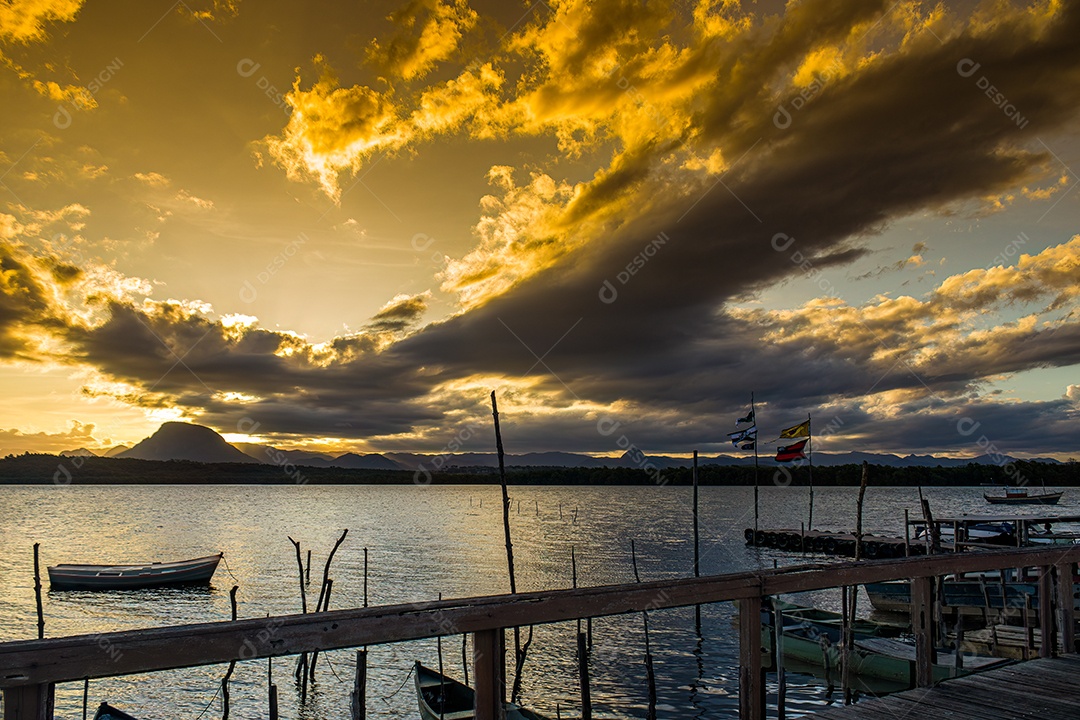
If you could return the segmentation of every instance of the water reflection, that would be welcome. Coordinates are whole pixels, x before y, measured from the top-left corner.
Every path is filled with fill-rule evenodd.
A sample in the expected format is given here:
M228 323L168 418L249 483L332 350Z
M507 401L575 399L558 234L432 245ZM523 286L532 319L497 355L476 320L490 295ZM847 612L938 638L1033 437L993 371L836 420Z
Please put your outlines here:
M224 551L227 565L220 567L211 587L94 593L82 591L50 592L45 595L46 634L56 636L229 619L228 588L237 583L240 618L301 611L292 536L314 551L309 604L314 604L323 561L344 527L350 535L333 560L333 608L357 607L363 603L363 548L369 548L372 605L508 592L498 487L335 487L167 486L145 487L72 486L68 487L5 487L0 509L0 640L28 639L36 635L31 545L42 543L42 564L125 562L178 559ZM570 548L575 546L581 586L633 581L629 541L635 540L642 581L687 577L692 574L690 488L648 487L613 488L513 487L513 529L519 588L524 591L570 587ZM693 608L649 612L660 718L737 718L738 646L734 607L727 603L702 606L699 631ZM593 621L592 698L596 717L644 717L647 706L642 617L637 614ZM90 706L106 699L137 716L193 718L220 714L219 684L225 665L91 681ZM753 523L752 488L705 488L701 490L701 568L708 574L803 562L803 557L744 546L743 529ZM522 686L523 704L554 717L557 703L564 718L579 713L574 622L537 627ZM295 659L277 659L272 666L283 716L324 720L347 716L355 664L354 650L322 653L317 678L302 709L291 678ZM407 677L414 660L437 663L434 640L370 647L368 676L369 718L415 717L417 704ZM917 507L916 489L871 488L864 525L874 533L902 535L903 509ZM239 662L232 678L232 712L238 718L266 716L267 661ZM806 488L766 488L761 491L761 525L798 528L806 513ZM814 514L820 528L850 528L854 522L856 488L818 488ZM788 678L788 715L795 718L829 701L824 681L791 668ZM978 488L928 490L936 515L983 507ZM58 687L58 716L81 717L82 683ZM444 659L448 673L461 679L460 639L445 640ZM837 591L791 599L839 609ZM775 676L769 676L770 699L776 695Z

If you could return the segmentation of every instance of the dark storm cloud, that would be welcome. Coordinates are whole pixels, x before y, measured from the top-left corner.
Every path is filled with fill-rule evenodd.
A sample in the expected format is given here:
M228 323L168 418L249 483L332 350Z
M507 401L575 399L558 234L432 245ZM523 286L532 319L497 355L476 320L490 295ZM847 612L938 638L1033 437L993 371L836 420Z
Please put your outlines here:
M892 218L1014 188L1047 160L1035 139L1064 129L1080 107L1080 6L1066 7L1045 31L1030 28L1018 13L992 28L921 39L823 86L797 114L777 123L777 110L797 96L794 90L778 98L764 90L817 44L846 37L854 26L885 13L887 4L805 2L765 24L744 44L713 52L718 71L679 147L645 144L618 158L565 209L566 233L610 202L627 220L499 296L388 345L423 314L427 304L420 295L390 303L363 332L318 346L287 333L224 325L178 305L112 302L108 321L92 327L73 323L65 334L75 357L154 396L164 396L226 432L251 419L266 433L350 437L412 433L437 442L457 423L484 416L483 403L457 398L443 386L477 376L532 379L561 410L515 427L516 448L612 451L612 438L596 432L597 412L568 410L577 401L607 406L644 447L680 451L719 438L734 412L743 412L751 388L767 401L771 416L797 419L816 406L845 419L841 432L868 444L962 450L970 440L946 429L956 421L959 398L993 374L1079 361L1075 318L1057 328L1015 328L989 339L963 339L952 305L928 302L875 318L858 308L826 303L786 315L733 310L731 303L784 280L814 283L819 297L840 296L816 272L851 262L866 252L858 239L881 230ZM995 432L1036 406L1056 443L1075 407L1062 403L984 403L975 408ZM683 153L705 156L722 149L728 171L692 182L672 178L669 161ZM910 357L908 344L936 332L950 335L955 352ZM861 398L885 392L913 405L905 417L869 411ZM1020 126L976 85L985 76L1026 116ZM1016 444L1035 448L1034 439L1018 432Z

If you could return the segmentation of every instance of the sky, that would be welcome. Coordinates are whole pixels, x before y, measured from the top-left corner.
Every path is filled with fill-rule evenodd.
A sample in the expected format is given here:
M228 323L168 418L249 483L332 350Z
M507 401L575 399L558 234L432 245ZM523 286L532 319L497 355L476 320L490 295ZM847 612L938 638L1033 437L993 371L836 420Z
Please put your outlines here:
M1049 0L935 3L904 0L679 0L322 2L5 0L0 11L0 453L130 445L175 419L208 425L232 440L330 452L492 451L490 392L497 392L506 452L571 451L613 456L632 446L649 453L734 452L726 437L754 401L762 454L782 428L812 417L816 450L1074 458L1080 412L1080 123L1080 5Z

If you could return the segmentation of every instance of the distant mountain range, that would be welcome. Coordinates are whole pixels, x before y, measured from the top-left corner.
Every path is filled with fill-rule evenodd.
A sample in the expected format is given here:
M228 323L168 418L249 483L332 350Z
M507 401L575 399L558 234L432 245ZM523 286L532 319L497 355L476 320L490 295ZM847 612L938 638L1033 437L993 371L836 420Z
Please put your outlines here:
M303 450L284 450L265 445L245 443L231 444L211 428L190 423L166 422L157 432L130 448L120 445L105 452L101 456L164 461L181 460L209 463L261 463L275 465L414 471L420 469L431 471L458 468L497 468L498 462L496 453L467 453L436 455L407 453L365 454L347 453L339 456ZM619 457L596 457L584 454L561 452L543 452L504 456L507 467L609 467L640 468L648 464L658 470L691 466L691 459L660 455L642 456L628 452ZM943 458L930 455L898 455L856 452L844 453L818 453L813 454L814 465L826 466L868 463L896 467L932 466L957 467L969 464L1002 464L985 455L972 458ZM722 455L699 458L699 464L744 465L752 463L752 458ZM92 456L97 454L85 448L61 452L65 456ZM767 466L778 465L768 456L758 458L760 463ZM1034 458L1038 462L1059 463L1053 458Z

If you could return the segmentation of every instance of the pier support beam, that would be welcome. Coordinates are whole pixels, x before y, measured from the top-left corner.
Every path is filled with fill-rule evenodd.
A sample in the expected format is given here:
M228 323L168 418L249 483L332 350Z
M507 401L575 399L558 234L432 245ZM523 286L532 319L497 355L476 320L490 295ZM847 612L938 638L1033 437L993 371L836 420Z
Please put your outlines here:
M916 687L929 687L933 685L934 638L933 625L933 593L934 577L918 577L911 580L911 624L916 643Z
M1054 656L1054 645L1055 641L1053 604L1055 599L1054 595L1053 566L1047 565L1038 567L1039 577L1038 583L1039 589L1039 617L1041 638L1040 649L1040 657L1047 658Z
M1074 586L1073 579L1075 572L1075 563L1061 563L1056 566L1057 586L1058 594L1057 599L1059 618L1059 628L1062 653L1072 653L1076 651L1074 634L1075 612Z
M761 653L761 642L762 630L761 619L762 599L759 595L739 601L740 651L739 700L740 720L765 720L765 687Z
M504 720L505 716L504 698L505 688L505 679L503 675L504 636L502 629L481 631L474 633L473 673L475 680L475 697L476 701L475 720Z
M4 715L2 720L53 720L54 684L49 684L30 685L4 689L3 694Z

